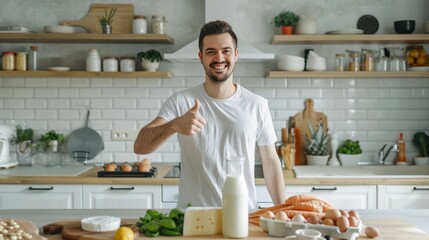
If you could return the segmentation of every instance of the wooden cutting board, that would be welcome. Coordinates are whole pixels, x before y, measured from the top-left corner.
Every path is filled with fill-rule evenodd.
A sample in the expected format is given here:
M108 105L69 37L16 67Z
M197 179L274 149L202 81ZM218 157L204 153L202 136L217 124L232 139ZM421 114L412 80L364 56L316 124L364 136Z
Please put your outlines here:
M132 33L132 24L134 16L134 8L133 4L92 4L89 11L86 16L79 20L72 21L66 20L59 23L63 25L75 26L79 26L83 27L88 30L89 33L102 33L102 29L99 21L99 17L105 15L105 9L108 14L113 7L117 9L113 19L112 26L112 33Z
M305 135L310 136L309 124L311 124L316 131L320 123L323 123L324 131L327 132L328 130L328 122L327 117L324 113L320 112L316 112L314 109L314 100L310 98L305 100L304 105L305 109L301 112L298 112L294 117L295 124L295 128L297 128L299 133L299 139L296 141L300 143L299 150L297 149L296 153L297 153L296 157L295 157L297 165L305 165L306 161L304 151L304 147L306 142Z
M8 230L10 233L19 231L20 230L24 231L24 232L29 234L33 237L30 239L35 240L46 240L46 238L39 235L39 230L37 226L35 224L28 220L20 219L14 219L14 220L19 226L19 228L14 230ZM3 222L7 223L12 219L1 219L0 217L0 221Z

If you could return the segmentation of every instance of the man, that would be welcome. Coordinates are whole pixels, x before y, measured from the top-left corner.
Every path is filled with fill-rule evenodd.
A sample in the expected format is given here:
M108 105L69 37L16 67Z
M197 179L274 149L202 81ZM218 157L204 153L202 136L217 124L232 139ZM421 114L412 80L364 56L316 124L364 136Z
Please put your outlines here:
M275 204L285 201L284 180L280 163L274 144L277 139L268 106L267 100L251 92L237 84L233 83L233 70L238 57L237 38L230 25L222 21L213 21L204 25L200 32L198 56L206 74L204 83L191 89L176 93L165 101L157 117L150 123L141 129L134 144L134 151L138 154L147 154L154 151L171 136L177 133L181 152L181 173L179 191L178 207L185 207L189 202L194 206L222 206L222 190L226 177L226 157L231 156L244 156L246 159L244 163L244 174L249 194L249 209L256 209L257 205L254 178L255 152L257 145L261 158L266 184L271 197Z

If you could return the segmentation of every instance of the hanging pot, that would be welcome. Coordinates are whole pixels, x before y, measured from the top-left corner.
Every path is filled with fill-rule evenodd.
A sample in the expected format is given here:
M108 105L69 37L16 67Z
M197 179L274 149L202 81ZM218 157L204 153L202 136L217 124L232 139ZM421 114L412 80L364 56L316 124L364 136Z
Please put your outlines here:
M86 161L92 159L99 153L104 149L104 144L102 138L98 132L88 127L90 111L88 110L87 114L85 127L76 130L71 133L67 139L66 147L68 152L71 156L75 160L86 163Z

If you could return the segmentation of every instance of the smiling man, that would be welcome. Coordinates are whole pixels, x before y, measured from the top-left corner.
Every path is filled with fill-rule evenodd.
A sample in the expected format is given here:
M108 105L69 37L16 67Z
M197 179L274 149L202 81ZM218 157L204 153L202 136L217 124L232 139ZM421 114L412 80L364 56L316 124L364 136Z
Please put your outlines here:
M284 180L279 159L273 143L277 140L268 105L267 100L249 91L233 81L233 72L239 53L237 46L237 37L228 23L219 20L205 24L201 30L199 40L199 59L206 73L204 83L193 88L176 93L165 101L157 117L150 123L141 129L134 144L134 151L138 154L147 154L154 151L171 136L177 133L180 148L181 166L178 207L185 207L189 202L194 206L222 206L222 189L226 179L226 159L230 156L244 156L246 159L244 163L244 174L249 194L249 209L257 209L257 204L254 177L255 154L257 146L261 157L266 184L271 197L275 204L285 201Z

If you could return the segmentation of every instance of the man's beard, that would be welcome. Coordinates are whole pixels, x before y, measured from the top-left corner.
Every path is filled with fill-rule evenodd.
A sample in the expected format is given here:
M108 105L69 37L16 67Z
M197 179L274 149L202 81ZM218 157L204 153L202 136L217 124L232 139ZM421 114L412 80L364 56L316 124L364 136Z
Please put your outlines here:
M219 76L216 74L212 73L212 69L210 65L208 69L209 70L205 70L206 74L212 82L219 83L225 82L232 74L233 72L233 68L232 71L228 73L228 72ZM230 65L228 63L228 69Z

